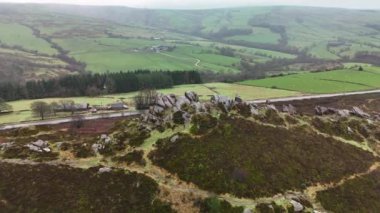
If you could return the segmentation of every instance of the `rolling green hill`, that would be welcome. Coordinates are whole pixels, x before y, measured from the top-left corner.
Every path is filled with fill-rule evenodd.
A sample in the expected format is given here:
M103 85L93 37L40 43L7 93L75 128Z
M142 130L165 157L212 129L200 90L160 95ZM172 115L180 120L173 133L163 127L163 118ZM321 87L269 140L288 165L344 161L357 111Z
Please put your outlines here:
M140 69L163 70L190 70L209 71L219 73L232 73L247 72L249 77L262 76L264 72L283 72L291 69L306 70L316 64L320 66L332 61L379 63L380 51L380 11L335 9L304 7L258 7L204 10L151 10L122 7L106 7L18 4L0 4L0 48L15 49L33 54L37 57L48 57L69 64L72 71L114 72ZM158 51L153 48L162 45L171 49Z

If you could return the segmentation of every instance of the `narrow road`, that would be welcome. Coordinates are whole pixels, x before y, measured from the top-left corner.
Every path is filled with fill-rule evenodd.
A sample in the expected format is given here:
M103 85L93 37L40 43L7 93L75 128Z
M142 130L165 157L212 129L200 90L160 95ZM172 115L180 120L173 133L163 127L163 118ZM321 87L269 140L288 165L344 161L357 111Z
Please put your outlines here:
M196 68L197 66L198 68L201 61L200 59L196 59L197 61L195 64Z
M168 57L184 60L189 60L187 61L192 60L190 61L196 60L196 63L195 61L194 66L199 67L199 65L201 62L201 60L197 58L183 57L174 56L172 55L160 52L157 54L160 54Z
M49 120L37 121L28 122L15 124L10 124L0 125L0 130L6 130L18 128L23 128L33 126L49 125L53 125L72 122L74 118L70 117L68 118L62 118ZM105 118L129 117L139 115L142 113L138 111L131 111L129 112L120 112L105 114L85 115L84 114L83 120L95 120Z
M372 91L367 91L351 92L345 93L327 94L317 95L299 96L282 98L268 99L263 99L250 101L246 101L249 103L260 104L269 101L270 103L283 102L300 100L317 99L336 97L341 97L353 95L358 95L371 94L380 93L380 90L370 90ZM52 125L71 122L73 118L65 118L50 120L42 121L38 121L28 122L16 124L10 124L0 125L0 130L7 130L17 128L21 128L33 126L44 125ZM84 116L84 120L95 120L97 119L108 118L127 117L139 115L142 113L138 111L131 111L129 112L119 112L106 114L102 114L90 115Z
M368 91L361 91L355 92L339 93L331 94L311 95L302 96L288 97L282 98L266 99L262 99L250 101L247 102L256 104L265 103L268 101L271 103L281 102L294 101L299 100L318 99L324 98L341 97L355 95L360 95L371 94L380 93L380 90L372 90Z

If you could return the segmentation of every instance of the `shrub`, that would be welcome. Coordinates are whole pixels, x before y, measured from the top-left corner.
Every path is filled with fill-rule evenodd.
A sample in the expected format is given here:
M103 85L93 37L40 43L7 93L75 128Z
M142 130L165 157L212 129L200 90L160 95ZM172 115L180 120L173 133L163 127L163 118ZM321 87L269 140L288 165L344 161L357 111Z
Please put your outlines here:
M155 164L175 173L183 180L193 182L203 189L218 193L230 193L240 197L246 197L255 198L263 196L270 196L290 190L301 190L314 183L326 183L339 180L345 176L366 171L375 160L372 154L349 144L343 143L332 138L325 137L303 127L288 129L268 126L240 118L224 118L218 121L218 125L210 131L198 137L193 137L184 133L173 143L170 138L159 140L156 145L157 149L151 152L149 156Z
M23 165L0 163L0 192L1 198L10 202L0 202L0 209L4 212L60 212L64 211L73 212L139 212L143 213L158 212L172 212L170 205L155 199L159 191L157 183L144 175L131 172L126 173L124 170L115 170L99 174L99 167L91 168L87 170L60 165L54 166L42 164L36 165Z
M203 213L240 213L244 211L244 208L242 207L232 207L231 204L224 200L221 200L215 197L210 197L212 198L208 198L202 201L200 207L200 212Z
M143 159L144 152L142 151L135 151L126 154L122 156L116 156L111 159L113 161L119 163L126 163L129 165L133 163L136 163L140 165L145 166L146 164L146 162L144 158Z
M205 133L216 126L218 122L216 118L211 115L207 113L205 114L197 114L192 117L192 121L190 122L194 125L191 128L191 133L193 134L200 135Z
M334 212L338 213L371 212L378 212L380 208L380 171L379 169L367 175L346 181L345 183L334 188L323 191L317 192L317 199L322 205L325 209Z
M175 124L179 124L180 125L185 123L184 113L186 112L180 111L175 111L177 112L173 113L173 121Z
M91 147L91 145L86 143L75 143L77 144L73 144L73 149L72 151L75 157L80 158L86 158L90 157L95 156L95 154Z

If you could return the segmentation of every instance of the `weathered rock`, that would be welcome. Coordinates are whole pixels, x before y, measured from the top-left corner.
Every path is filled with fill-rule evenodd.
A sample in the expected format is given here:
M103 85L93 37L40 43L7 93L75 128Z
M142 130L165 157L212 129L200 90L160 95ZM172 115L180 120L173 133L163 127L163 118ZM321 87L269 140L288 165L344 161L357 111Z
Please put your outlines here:
M259 110L257 108L251 107L251 114L254 115L259 115Z
M315 114L320 116L324 115L327 110L327 108L322 106L316 106L315 109Z
M290 202L294 208L294 211L297 212L302 212L304 210L304 206L300 203L294 200L290 200Z
M175 105L176 106L176 110L181 110L182 106L186 104L190 104L191 102L186 97L182 96L181 96L177 98L177 101Z
M223 110L225 110L227 112L234 106L235 102L234 100L230 99L230 98L225 96L213 95L211 98L211 102L216 105L224 107L223 108Z
M357 116L363 118L369 118L370 116L370 115L366 113L358 107L353 107L351 113L352 115Z
M174 136L170 138L170 142L174 143L175 142L178 140L179 136L178 135L174 135Z
M38 140L34 142L29 143L24 146L27 147L32 151L39 152L51 152L51 148L50 150L48 142L42 140Z
M108 167L101 167L103 168L99 168L98 173L98 174L107 173L112 171L112 169Z
M158 105L156 105L151 108L152 114L157 114L155 115L163 113L164 110L166 110L162 107Z
M269 110L278 111L276 107L274 106L276 105L269 104L265 107Z
M283 105L283 107L282 111L286 113L288 113L292 115L296 114L297 112L296 108L291 104L287 105Z
M199 97L198 96L195 92L191 91L187 91L186 93L185 91L185 97L191 102L197 102L199 101Z
M235 102L238 103L243 103L243 99L239 96L236 96L235 98Z
M351 111L347 110L343 109L345 110L339 110L337 111L337 115L341 117L346 117L350 116L350 112Z
M190 105L193 106L198 114L199 111L200 112L205 112L206 110L205 105L199 102L195 102Z
M163 102L165 107L167 108L171 108L173 107L175 102L174 103L174 99L173 101L170 96L163 96L162 99Z
M0 143L0 146L1 150L5 150L14 146L14 142L9 142L7 143Z
M112 139L108 136L106 134L102 134L100 137L100 140L106 144L110 144L112 141Z
M315 108L315 112L316 114L321 116L326 115L330 115L334 114L338 112L338 110L334 108L329 108L321 106L316 106Z
M92 145L91 148L95 153L97 153L105 148L105 145L100 143L96 143Z
M156 104L155 102L156 106L160 106L161 108L165 108L166 107L164 102L163 97L162 95L158 95L156 98Z

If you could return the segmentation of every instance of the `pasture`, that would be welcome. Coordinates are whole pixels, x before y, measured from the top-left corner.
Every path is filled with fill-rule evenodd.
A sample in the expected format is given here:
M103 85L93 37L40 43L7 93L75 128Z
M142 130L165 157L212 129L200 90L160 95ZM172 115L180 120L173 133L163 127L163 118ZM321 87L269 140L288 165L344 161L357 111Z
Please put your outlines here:
M275 77L258 80L247 80L239 83L245 85L255 86L280 89L300 92L305 93L312 93L316 94L323 93L334 93L376 89L380 88L380 67L364 67L364 71L359 71L356 69L346 69L333 71L312 73L305 73L295 74L279 77Z
M50 47L50 44L43 40L34 36L32 30L25 26L19 24L13 23L0 23L0 43L10 46L18 46L25 49L29 51L38 51L36 52L52 55L57 53L56 50Z

